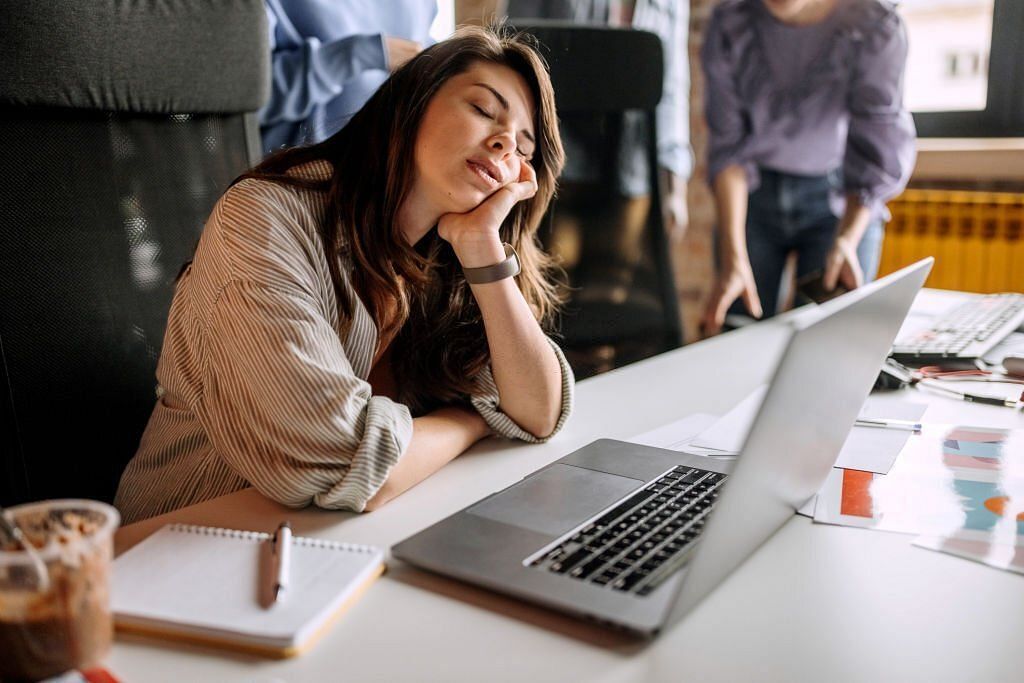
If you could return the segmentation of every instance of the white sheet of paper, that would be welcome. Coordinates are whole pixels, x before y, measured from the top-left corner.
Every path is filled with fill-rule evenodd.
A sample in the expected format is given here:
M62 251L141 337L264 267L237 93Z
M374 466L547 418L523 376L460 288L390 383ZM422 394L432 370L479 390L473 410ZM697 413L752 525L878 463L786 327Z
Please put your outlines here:
M837 467L875 472L882 474L887 473L911 434L909 431L866 427L854 427L843 446L836 463ZM740 450L767 389L767 385L763 385L754 391L706 430L697 435L690 443L686 450L708 454L736 454ZM862 408L860 416L915 421L922 417L926 409L925 405L907 402L882 404L869 397Z
M835 467L873 472L881 474L888 473L897 457L913 433L912 431L855 426L851 431L835 463ZM884 409L875 407L870 397L861 411L861 417L869 417L917 421L925 414L926 405L904 402L887 404Z
M990 558L1004 568L1019 551L998 550L1005 545L1024 549L1024 523L1015 521L1015 485L1024 485L1024 479L1014 477L1024 463L1024 430L1002 429L938 423L924 424L921 433L912 437L887 475L834 468L818 494L814 522L866 528L889 532L944 537L942 551Z
M698 434L705 430L718 420L717 416L703 413L696 413L628 439L629 442L674 450L680 450L685 446Z
M752 423L768 389L768 385L764 384L756 389L707 429L699 434L691 443L692 446L720 451L732 454L739 453Z
M916 546L950 554L959 557L983 563L993 567L1020 574L1024 574L1024 546L1004 545L993 544L982 540L973 540L935 536L920 536L911 543Z

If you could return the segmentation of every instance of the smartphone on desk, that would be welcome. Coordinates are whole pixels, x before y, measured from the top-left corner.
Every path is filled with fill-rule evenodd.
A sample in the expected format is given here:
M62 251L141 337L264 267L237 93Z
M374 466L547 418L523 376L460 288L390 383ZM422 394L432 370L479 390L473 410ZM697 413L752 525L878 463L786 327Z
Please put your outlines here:
M836 287L830 291L825 288L824 281L824 270L816 270L798 279L796 284L798 293L810 300L820 304L844 294L850 290L842 284L837 282Z

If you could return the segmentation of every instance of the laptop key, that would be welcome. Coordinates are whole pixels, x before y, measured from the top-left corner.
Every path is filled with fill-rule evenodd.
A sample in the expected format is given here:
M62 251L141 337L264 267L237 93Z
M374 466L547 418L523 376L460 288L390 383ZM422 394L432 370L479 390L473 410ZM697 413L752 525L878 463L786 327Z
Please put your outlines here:
M630 574L620 578L613 583L613 588L623 591L629 591L646 576L637 572L632 572Z
M617 553L625 550L632 545L632 541L628 539L625 538L617 540L611 547L611 550Z
M587 557L592 552L585 547L581 547L566 557L552 564L550 568L557 573L564 573Z
M598 569L606 563L598 557L594 557L583 564L578 566L571 571L571 575L578 578L586 579Z
M640 505L647 500L655 495L655 492L650 490L644 490L631 497L622 503L606 513L599 518L598 523L604 522L607 525L633 508Z

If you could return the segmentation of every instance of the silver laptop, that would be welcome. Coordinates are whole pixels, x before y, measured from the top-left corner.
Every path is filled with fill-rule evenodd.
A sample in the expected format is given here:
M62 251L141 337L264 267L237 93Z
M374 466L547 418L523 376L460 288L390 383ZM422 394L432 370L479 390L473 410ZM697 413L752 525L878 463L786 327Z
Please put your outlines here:
M583 618L651 637L686 614L792 516L819 489L833 465L901 325L933 262L927 259L819 306L801 308L757 327L761 345L770 337L777 352L768 390L735 463L606 439L598 440L392 547L393 556L421 568L480 585Z

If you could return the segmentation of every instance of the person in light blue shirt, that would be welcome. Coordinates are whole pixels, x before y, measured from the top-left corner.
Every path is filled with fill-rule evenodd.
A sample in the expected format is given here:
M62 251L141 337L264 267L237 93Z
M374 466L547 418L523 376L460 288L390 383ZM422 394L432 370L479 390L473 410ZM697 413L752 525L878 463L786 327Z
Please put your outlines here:
M315 0L266 0L272 60L272 85L270 99L258 115L265 154L281 148L321 141L343 127L393 71L432 42L428 33L437 13L437 0L334 0L330 2Z

